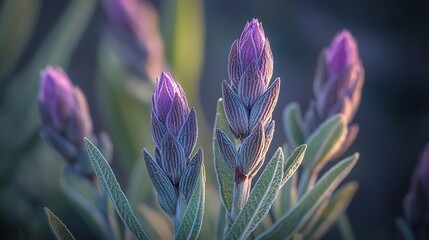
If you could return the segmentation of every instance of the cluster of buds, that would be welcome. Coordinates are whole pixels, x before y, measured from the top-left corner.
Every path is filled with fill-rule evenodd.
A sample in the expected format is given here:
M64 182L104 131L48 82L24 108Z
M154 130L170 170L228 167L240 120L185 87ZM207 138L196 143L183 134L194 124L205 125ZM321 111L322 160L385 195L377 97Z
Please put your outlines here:
M161 70L164 62L163 55L164 50L162 40L159 31L158 15L155 8L148 1L136 0L103 0L104 8L109 21L107 31L116 43L120 55L127 66L140 77L144 78L148 78L153 82Z
M415 169L413 175L411 183L411 187L404 200L404 207L405 219L415 235L416 239L427 239L429 236L429 144L427 144L425 148L419 163Z
M251 22L247 22L240 39L235 40L231 48L228 65L230 84L223 80L222 90L225 113L231 131L240 142L238 148L234 144L222 130L217 129L216 134L219 150L225 163L235 174L234 200L231 215L233 221L243 207L249 196L252 178L257 174L263 163L274 133L274 122L272 118L272 113L277 102L280 88L280 79L277 79L269 86L273 71L273 59L269 41L265 36L262 24L254 18Z
M321 52L314 81L314 88L315 100L312 101L306 116L307 135L309 135L324 121L335 114L342 113L349 125L352 122L360 103L362 89L364 81L364 69L358 52L358 48L355 40L348 30L344 30L336 35L329 47ZM358 124L351 124L348 130L348 134L342 149L346 150L353 142L357 135L359 128Z
M102 134L99 139L96 139L92 127L92 121L85 96L80 88L74 86L65 72L60 68L55 68L48 65L41 73L40 88L39 97L38 97L42 122L41 134L44 139L65 158L71 171L76 173L82 176L89 177L93 175L93 171L88 158L84 147L83 138L86 137L99 144L100 149L110 149L110 142L107 135Z
M196 112L194 108L189 108L185 94L179 83L174 80L170 73L162 72L156 83L156 88L152 96L151 129L155 146L153 159L147 151L143 148L143 156L151 179L158 193L158 199L159 203L163 209L172 219L175 226L176 227L182 216L195 186L202 167L203 157L201 146L191 160L190 156L196 144L198 131L197 126Z

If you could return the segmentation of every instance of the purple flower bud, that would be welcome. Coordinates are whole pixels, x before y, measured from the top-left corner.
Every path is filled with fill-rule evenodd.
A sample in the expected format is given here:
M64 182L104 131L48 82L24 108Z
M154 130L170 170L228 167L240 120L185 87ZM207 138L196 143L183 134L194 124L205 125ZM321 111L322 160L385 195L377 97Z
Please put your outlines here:
M41 72L41 76L39 98L40 109L45 113L43 116L45 121L49 121L56 130L60 131L64 131L66 127L67 121L75 112L76 104L75 89L67 76L62 69L48 66Z
M92 137L92 122L85 97L79 88L73 86L65 72L60 68L55 68L48 65L41 73L41 77L39 97L39 104L44 128L49 128L58 135L62 137L77 147L83 147L83 137Z
M162 72L160 77L157 80L155 91L153 95L153 112L155 116L161 122L166 126L167 118L171 114L170 119L176 117L179 122L175 123L179 125L183 124L183 120L184 120L182 116L175 116L175 114L184 115L189 114L189 109L186 97L184 92L180 85L174 80L170 73L166 72Z
M347 30L343 30L342 32L337 35L331 43L330 47L327 49L326 56L326 60L328 71L328 75L333 78L339 75L348 67L359 63L359 59L357 45L354 39L351 34Z
M189 109L185 94L179 83L174 80L170 73L163 72L157 81L155 90L152 97L152 108L151 127L153 139L156 146L154 151L155 159L154 162L145 149L143 154L150 177L158 192L158 200L163 209L169 214L174 222L181 218L175 214L179 214L183 211L176 211L180 204L182 198L184 202L189 200L201 170L203 158L202 149L197 152L191 160L190 156L196 144L198 133L196 113L194 109ZM171 185L173 190L165 190L162 183L168 179L167 187ZM162 175L162 179L157 178Z
M314 92L316 97L315 108L317 115L321 121L325 120L331 116L340 113L344 114L349 123L353 120L360 103L361 93L364 81L364 70L359 57L357 45L351 34L346 29L335 37L329 48L323 51L319 60L318 67L314 83Z
M405 218L408 223L413 231L417 234L422 234L424 230L427 237L429 226L429 160L429 144L427 144L421 157L420 161L414 171L411 183L411 187L404 200L404 208Z
M110 156L111 148L110 140L107 135L102 134L97 138L94 134L92 128L92 121L85 96L81 90L77 87L73 86L69 78L61 68L55 68L48 65L41 73L40 86L40 90L38 99L42 121L41 135L52 147L64 157L68 164L67 166L70 170L79 175L91 178L93 171L85 150L83 143L83 138L86 137L94 141L106 156Z
M273 59L269 41L265 36L262 24L255 19L251 20L253 21L247 23L240 38L234 42L231 48L228 65L228 72L231 83L234 89L238 89L238 94L248 108L252 106L256 99L268 88L269 82L272 76L273 68Z

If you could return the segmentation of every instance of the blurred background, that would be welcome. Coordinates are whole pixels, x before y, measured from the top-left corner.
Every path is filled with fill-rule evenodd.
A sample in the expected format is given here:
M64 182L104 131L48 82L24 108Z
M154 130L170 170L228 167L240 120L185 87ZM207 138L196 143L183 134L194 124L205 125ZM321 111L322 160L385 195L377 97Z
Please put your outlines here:
M347 211L358 239L393 239L396 235L394 218L403 215L402 202L410 184L410 177L425 143L429 141L429 30L429 1L298 1L278 0L267 1L187 0L133 1L140 3L124 10L134 18L124 20L123 12L114 12L101 0L2 0L0 4L0 222L2 239L51 238L42 208L47 206L58 215L78 239L92 236L90 231L70 205L60 188L59 183L65 163L39 136L40 122L37 101L40 70L47 65L62 66L74 83L80 87L87 96L92 115L95 132L106 131L113 140L114 147L113 168L133 204L144 202L155 206L140 154L142 146L152 149L149 125L149 97L156 77L161 69L168 69L183 86L191 105L197 107L200 128L199 143L205 150L205 162L208 173L208 196L216 196L217 189L212 165L211 136L217 100L221 95L221 81L228 77L226 68L230 46L240 35L246 21L257 18L262 22L274 55L274 76L282 79L281 96L273 117L280 124L283 108L289 103L296 100L304 111L313 97L312 85L318 54L341 29L349 29L356 39L366 73L361 105L355 121L360 124L359 136L349 152L360 152L361 158L349 177L359 181L359 190ZM285 142L284 129L278 123L271 151ZM211 222L219 209L219 201L206 206L205 221ZM202 238L211 237L210 226L204 226Z

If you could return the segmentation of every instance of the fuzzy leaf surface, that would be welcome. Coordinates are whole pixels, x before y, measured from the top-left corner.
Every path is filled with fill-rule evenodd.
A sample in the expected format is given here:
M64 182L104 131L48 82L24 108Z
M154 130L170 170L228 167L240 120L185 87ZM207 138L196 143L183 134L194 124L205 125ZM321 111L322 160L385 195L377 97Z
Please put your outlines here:
M251 192L249 198L235 220L225 238L226 239L246 239L264 218L270 209L279 192L283 177L283 173L284 157L283 152L280 147L274 155L262 173Z
M340 113L330 118L323 123L308 139L306 143L308 146L307 152L304 158L303 163L306 168L311 169L320 169L331 157L335 155L341 146L344 141L347 134L347 127L345 118Z
M99 150L85 137L84 141L86 149L90 157L90 160L95 172L98 179L112 201L117 213L136 239L149 239L149 238L143 229L140 223L134 214L128 200L122 190L113 172L108 163Z
M197 239L198 236L201 229L203 219L205 198L205 182L206 180L204 166L203 164L200 175L195 186L192 194L186 209L183 217L181 220L179 228L175 236L175 240L188 239Z
M217 146L217 141L215 132L217 128L220 129L229 136L232 142L234 142L234 136L230 130L225 114L224 109L223 100L219 98L217 105L217 110L214 127L213 140L213 146L214 158L215 170L220 193L222 200L222 202L228 213L231 211L233 199L234 177L234 173L228 167L222 158L222 157Z
M338 163L325 174L317 183L314 188L307 192L294 207L274 224L273 226L256 239L289 239L306 223L322 201L326 199L349 173L356 163L358 158L358 154L354 154L354 155Z

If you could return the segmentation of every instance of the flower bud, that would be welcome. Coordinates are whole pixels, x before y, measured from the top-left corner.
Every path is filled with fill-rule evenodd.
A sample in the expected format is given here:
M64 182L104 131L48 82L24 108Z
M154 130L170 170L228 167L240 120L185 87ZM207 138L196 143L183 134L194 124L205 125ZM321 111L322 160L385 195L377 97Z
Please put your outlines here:
M155 91L153 95L153 111L158 120L166 125L168 117L172 118L176 116L170 116L176 113L180 115L188 115L189 111L185 94L183 90L179 84L174 80L170 73L166 72L162 72L160 77L157 80ZM179 121L183 121L183 117L177 116ZM180 123L183 124L183 122Z
M272 76L273 68L273 58L269 42L265 35L261 22L253 18L251 22L247 22L240 38L234 42L231 48L228 64L228 73L233 88L238 90L238 93L247 107L251 107L255 101L268 87L269 82Z
M73 86L67 75L61 68L56 68L49 66L42 71L41 76L39 99L39 104L42 117L43 126L46 128L50 128L59 135L66 139L71 143L77 146L83 146L83 137L92 137L92 122L85 97L79 88Z
M233 202L230 217L234 220L243 207L249 196L252 179L258 172L263 164L274 133L274 122L271 117L278 99L280 88L280 79L277 79L269 86L273 71L273 58L269 42L265 35L261 23L254 19L247 23L239 39L234 42L231 48L228 65L228 72L230 80L229 85L226 81L222 81L222 95L226 119L231 131L240 142L237 148L231 139L220 129L216 129L216 138L219 151L225 163L234 173L234 179Z
M152 108L151 129L154 142L156 146L154 151L155 161L144 148L143 154L150 177L158 193L158 200L161 206L172 219L175 227L183 212L181 200L188 202L200 173L203 160L203 156L201 147L191 160L190 156L196 144L198 131L197 126L196 112L193 108L189 109L186 97L179 83L174 80L170 73L162 72L157 81L155 90L152 96Z
M92 121L85 96L79 88L74 86L65 72L60 68L55 68L48 65L41 73L39 97L38 98L42 122L41 134L44 139L63 156L68 163L71 170L80 175L89 176L93 174L92 168L86 154L83 143L83 138L86 137L97 143L98 147L104 150L105 154L110 152L110 141L106 135L101 135L99 139L95 138L92 128Z
M353 120L360 103L361 93L364 81L364 70L359 57L357 45L350 32L344 30L335 37L329 48L323 51L319 60L318 67L314 83L314 88L316 99L315 106L317 114L321 121L325 120L331 116L340 113L344 114L349 124Z

